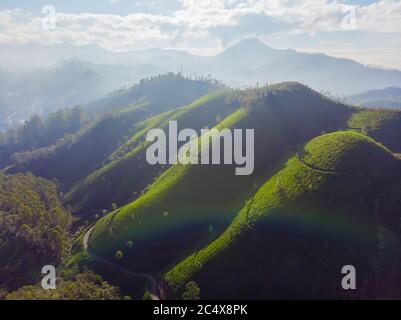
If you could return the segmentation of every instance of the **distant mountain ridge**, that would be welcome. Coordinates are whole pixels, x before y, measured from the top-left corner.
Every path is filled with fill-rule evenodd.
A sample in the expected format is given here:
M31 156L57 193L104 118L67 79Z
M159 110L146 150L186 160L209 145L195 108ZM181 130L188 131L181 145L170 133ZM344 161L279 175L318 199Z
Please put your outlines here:
M0 131L16 126L34 114L45 115L63 108L70 108L76 105L84 105L104 97L115 89L131 85L141 79L167 69L156 69L151 66L142 65L129 67L125 66L100 64L73 59L68 59L54 67L47 67L40 69L14 73L0 71Z
M123 86L128 86L144 78L169 72L182 73L193 78L202 76L214 78L234 87L295 81L302 83L318 91L328 91L336 95L347 96L374 89L383 89L387 87L401 87L401 71L368 67L352 60L336 58L323 54L302 53L291 49L275 49L266 45L257 39L243 39L215 56L197 56L184 51L157 48L124 52L112 52L95 45L77 46L62 44L51 46L42 46L38 44L12 45L0 44L0 79L4 79L0 86L0 131L14 126L34 113L41 113L45 110L54 110L65 107L71 107L76 104L85 104L98 99ZM11 68L21 71L12 73L3 71ZM387 101L386 106L394 107L394 102ZM26 60L26 52L30 53L29 65ZM18 109L13 108L18 105Z
M377 90L371 90L355 95L348 97L348 101L354 104L366 107L373 108L382 108L397 109L401 109L401 88L397 87L388 87L381 90L375 89Z
M255 37L242 40L214 56L197 56L184 51L154 48L150 49L124 52L112 52L94 45L75 47L71 45L61 45L46 47L40 47L40 45L19 45L9 48L5 45L0 45L0 56L5 64L9 55L14 54L18 57L28 49L33 51L32 58L34 62L36 58L39 64L45 60L48 62L52 61L56 64L66 60L73 59L112 66L120 65L133 67L137 71L136 79L153 74L168 72L180 72L182 68L185 74L210 75L231 85L246 85L261 82L276 83L284 81L297 81L310 86L316 90L328 90L337 94L354 94L374 89L382 89L393 86L401 86L401 71L369 67L352 60L337 58L322 54L301 53L291 49L275 49L266 45ZM141 74L145 71L150 71L145 75ZM47 53L41 53L44 49Z

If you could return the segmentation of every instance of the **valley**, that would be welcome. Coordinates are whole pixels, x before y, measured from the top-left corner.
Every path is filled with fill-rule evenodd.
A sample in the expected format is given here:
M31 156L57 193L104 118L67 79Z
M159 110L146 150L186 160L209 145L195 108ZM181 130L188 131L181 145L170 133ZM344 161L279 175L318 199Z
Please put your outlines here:
M401 111L385 109L369 109L343 104L296 82L288 82L241 90L230 88L212 80L195 80L171 73L142 81L117 95L93 103L89 109L74 109L75 114L63 111L47 122L36 138L22 135L18 145L9 143L3 154L2 177L31 173L53 181L60 190L60 196L72 219L71 253L67 254L60 266L65 274L91 269L130 298L155 300L180 298L189 296L204 299L297 299L301 298L355 299L392 294L398 289L382 285L401 276L401 269L393 268L388 257L397 256L399 239L401 163L398 155L401 151ZM355 266L359 277L371 285L361 285L353 292L342 291L340 280L343 265ZM48 132L63 117L72 123L69 140L46 140ZM238 163L236 156L242 149L243 160L251 154L253 171L246 175L236 175ZM244 133L253 130L253 144L244 136L230 147L225 133ZM202 162L202 153L220 156L220 161ZM205 146L201 143L210 136L193 134L209 132L217 138ZM150 150L156 157L165 156L164 161L149 161ZM176 161L194 156L197 161ZM172 142L176 152L166 152ZM152 138L152 132L158 133L159 140ZM95 119L89 115L94 112L100 114ZM387 267L391 271L380 278ZM92 275L86 275L89 287Z

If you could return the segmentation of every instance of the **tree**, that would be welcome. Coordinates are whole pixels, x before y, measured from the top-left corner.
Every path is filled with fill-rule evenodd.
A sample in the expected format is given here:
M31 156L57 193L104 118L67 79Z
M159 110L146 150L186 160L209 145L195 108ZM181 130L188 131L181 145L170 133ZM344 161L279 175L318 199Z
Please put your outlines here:
M3 133L0 138L0 146L4 146L10 148L11 153L15 152L48 146L55 143L60 139L69 134L75 134L81 129L82 129L85 122L85 116L83 108L79 106L77 106L71 109L62 109L49 114L47 118L42 117L36 114L32 115L30 119L26 121L20 126Z
M370 128L369 127L367 124L364 124L361 129L361 133L366 134L364 135L368 135L369 133Z
M71 214L63 208L55 184L42 178L38 178L30 174L5 175L0 173L0 287L13 289L18 286L34 282L41 276L40 271L43 265L49 264L58 265L69 252L70 242L69 228L71 221Z
M45 124L43 120L39 115L36 114L31 117L29 121L25 122L25 124L22 128L21 134L23 138L22 144L26 147L33 146L38 143L39 143L43 136L43 132L45 127Z
M182 294L182 298L185 300L200 300L200 290L196 282L192 281L188 283L187 282L186 287L184 293Z
M115 257L117 260L121 260L122 259L124 255L122 251L120 250L119 250L115 253Z
M28 286L23 287L5 296L5 300L120 300L120 295L119 288L112 286L103 280L100 276L89 270L77 274L71 279L60 279L56 290L43 290L40 285Z
M74 107L73 107L70 113L70 122L68 130L70 132L75 132L79 130L82 126L84 122L85 117L84 110L81 106L76 106Z
M286 192L284 187L282 186L281 179L280 175L278 175L276 181L276 193L280 199L285 199L286 197Z

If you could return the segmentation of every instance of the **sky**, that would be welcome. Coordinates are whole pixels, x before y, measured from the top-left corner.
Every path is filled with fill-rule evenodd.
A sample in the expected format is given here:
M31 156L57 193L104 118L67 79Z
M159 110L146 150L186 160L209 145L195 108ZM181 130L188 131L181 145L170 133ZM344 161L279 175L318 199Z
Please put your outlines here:
M198 55L208 55L215 54L243 38L257 37L267 45L277 48L289 48L309 52L320 52L336 56L350 58L366 64L401 69L401 0L191 0L43 0L0 0L0 43L40 43L46 45L65 43L78 45L95 44L112 51L136 50L156 47L186 50Z

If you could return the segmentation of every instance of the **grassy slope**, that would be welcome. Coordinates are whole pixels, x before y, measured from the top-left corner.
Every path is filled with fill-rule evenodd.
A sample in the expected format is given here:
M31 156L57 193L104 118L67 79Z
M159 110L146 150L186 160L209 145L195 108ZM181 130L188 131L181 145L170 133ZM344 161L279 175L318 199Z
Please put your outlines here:
M378 191L374 187L381 184L377 181L382 179L387 183L389 178L386 173L393 174L391 167L395 161L391 153L380 145L362 135L348 132L339 132L318 137L305 146L299 160L297 156L292 157L280 172L267 181L247 203L224 233L214 242L190 256L169 271L165 276L166 281L177 293L181 292L186 283L191 280L198 281L203 298L261 298L328 297L337 292L341 266L352 263L358 268L360 277L366 271L370 256L375 244L375 219L374 196ZM320 168L327 168L340 173L316 171L304 163L309 162ZM370 167L379 159L385 161L387 166ZM356 170L352 172L343 173L344 168ZM365 159L359 155L370 157Z
M288 83L250 92L244 100L243 107L225 120L219 127L240 128L255 128L255 170L253 175L242 177L234 175L234 166L173 166L168 170L154 183L146 194L131 204L122 208L115 216L108 215L98 223L93 233L90 244L96 252L112 258L116 250L122 249L126 254L121 262L134 268L139 271L160 272L170 264L180 259L185 253L209 242L216 238L255 190L260 182L265 181L291 152L295 146L308 140L324 131L330 131L345 127L351 111L345 106L331 102L315 92L301 85L294 83ZM131 250L124 250L125 244L129 239L135 244Z
M48 158L41 158L28 164L27 169L39 175L49 178L56 178L63 182L70 183L81 178L96 168L101 167L102 163L106 160L108 155L114 151L124 139L124 136L131 136L135 131L135 123L139 120L143 120L150 115L148 102L143 104L129 106L122 110L101 120L86 132L78 141L68 148L60 150L54 155Z
M301 156L305 163L313 167L324 171L347 172L355 170L359 168L379 164L384 162L387 160L382 157L388 155L385 153L378 153L376 148L372 147L377 145L377 143L372 143L372 139L368 139L363 135L351 132L344 134L340 132L325 136L325 140L319 138L306 145L302 151Z
M190 103L197 98L214 91L225 89L219 84L201 80L192 80L173 73L168 73L142 80L137 84L129 88L123 88L114 92L105 98L93 102L85 107L90 112L98 112L103 110L118 109L134 103L139 103L144 100L155 106L153 108L154 115L175 107L185 105Z
M75 143L71 146L58 152L54 155L30 162L24 169L46 178L56 178L69 185L83 178L96 169L101 168L109 156L113 152L136 132L136 124L158 114L186 105L208 93L222 90L219 86L202 81L189 80L176 75L162 75L145 82L96 102L85 108L101 114L111 109L112 115L101 120L89 130Z
M165 166L159 165L150 166L146 161L146 150L150 143L145 141L146 133L153 128L160 128L167 131L169 120L177 120L179 128L191 128L198 130L206 126L214 126L221 117L225 117L239 107L237 101L226 102L229 92L221 92L204 96L187 106L175 109L149 119L141 123L137 126L135 134L109 157L110 163L95 171L77 183L67 194L66 200L82 210L110 208L113 202L122 205L132 201L140 195L141 191L165 170Z
M401 111L391 110L367 110L361 109L350 118L349 123L349 128L357 129L370 136L383 144L394 152L401 152Z

